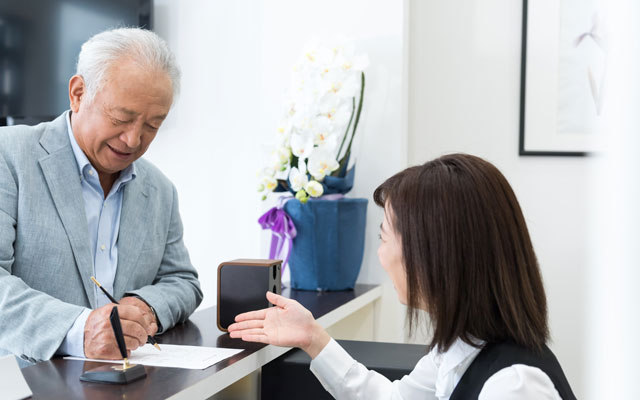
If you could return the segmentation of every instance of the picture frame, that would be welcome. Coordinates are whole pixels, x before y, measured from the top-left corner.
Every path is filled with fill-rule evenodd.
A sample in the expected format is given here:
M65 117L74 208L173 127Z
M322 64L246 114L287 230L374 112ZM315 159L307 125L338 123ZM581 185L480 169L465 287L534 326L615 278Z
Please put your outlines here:
M597 151L602 138L598 128L601 123L604 94L604 75L606 71L606 43L598 21L600 17L595 0L538 0L531 2L523 0L519 151L520 156L585 156Z

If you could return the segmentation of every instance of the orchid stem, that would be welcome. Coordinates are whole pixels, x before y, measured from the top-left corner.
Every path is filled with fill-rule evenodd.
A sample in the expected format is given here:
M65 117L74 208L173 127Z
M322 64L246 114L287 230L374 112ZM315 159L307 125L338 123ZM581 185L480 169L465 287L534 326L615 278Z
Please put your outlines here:
M348 136L351 125L352 122L356 111L355 106L355 98L356 97L352 98L352 111L348 125L344 134L344 136L340 146L337 154L338 158L338 161L341 161L340 155L345 142Z
M365 77L364 73L361 73L361 90L358 108L354 125L351 138L349 144L345 153L345 156L349 155L351 150L352 143L355 136L356 130L358 126L363 104L363 97L365 85Z

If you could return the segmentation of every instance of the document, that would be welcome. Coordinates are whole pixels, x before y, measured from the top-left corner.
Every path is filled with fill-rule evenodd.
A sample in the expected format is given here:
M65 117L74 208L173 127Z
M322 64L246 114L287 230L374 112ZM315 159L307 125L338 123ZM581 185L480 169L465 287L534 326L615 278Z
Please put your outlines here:
M2 398L4 399L13 400L24 399L32 396L32 393L27 383L24 378L14 355L8 355L0 358L0 386L2 389Z
M217 348L195 346L160 344L162 350L160 351L155 348L150 344L145 345L133 351L128 359L131 364L138 364L150 366L192 369L205 369L217 363L243 351L242 349ZM65 357L65 359L91 361L111 363L122 363L122 360L110 360L90 359L78 357Z

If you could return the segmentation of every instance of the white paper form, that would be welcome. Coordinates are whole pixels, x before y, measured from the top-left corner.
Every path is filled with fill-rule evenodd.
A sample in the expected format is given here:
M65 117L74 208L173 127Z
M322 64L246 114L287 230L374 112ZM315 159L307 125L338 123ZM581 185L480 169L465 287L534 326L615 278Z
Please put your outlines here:
M145 345L133 351L128 359L131 364L137 364L160 367L167 367L191 369L204 369L243 351L242 349L217 348L194 346L163 344L159 344L162 350L160 351L155 348L150 344ZM65 359L91 361L111 363L122 363L122 360L110 360L90 359L78 357L64 357Z

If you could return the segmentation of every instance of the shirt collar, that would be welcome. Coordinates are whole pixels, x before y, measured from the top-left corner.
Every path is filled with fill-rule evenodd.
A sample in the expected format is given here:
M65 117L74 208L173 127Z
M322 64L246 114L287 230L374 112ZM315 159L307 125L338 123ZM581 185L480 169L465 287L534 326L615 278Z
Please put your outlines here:
M462 366L465 370L470 363L480 351L485 342L479 340L475 341L480 347L475 347L458 338L450 347L446 352L440 352L436 349L434 361L438 369L436 384L436 395L439 398L449 396L457 384L460 377L459 371Z
M82 176L83 172L88 166L93 167L84 153L79 146L74 136L70 118L71 112L70 110L66 112L67 129L72 148L78 167L79 174ZM136 178L136 167L134 162L122 171L113 186L117 188L121 185L127 183Z
M465 361L471 355L480 349L471 345L458 338L445 353L437 352L436 355L436 363L443 373L447 373ZM484 343L481 341L477 341L481 348Z
M84 153L80 148L75 138L73 133L70 119L71 111L67 111L66 118L68 135L77 164L80 175L82 175L83 170L87 165L91 165L88 159Z

